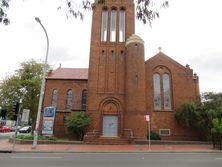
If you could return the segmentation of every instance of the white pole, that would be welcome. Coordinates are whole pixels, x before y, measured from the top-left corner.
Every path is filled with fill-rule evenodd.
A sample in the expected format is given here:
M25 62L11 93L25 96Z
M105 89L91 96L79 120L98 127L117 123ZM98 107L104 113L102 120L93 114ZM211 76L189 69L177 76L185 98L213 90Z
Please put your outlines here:
M149 135L149 152L151 149L151 145L150 132L151 134L150 125L150 118L148 122Z
M42 106L44 94L45 87L45 83L46 71L48 55L49 45L49 41L46 29L45 29L40 20L37 16L35 19L39 24L40 24L43 29L46 36L47 43L47 47L45 60L43 70L43 74L42 78L40 94L39 101L38 110L37 115L35 128L34 133L34 137L33 144L32 148L35 149L37 145L37 140L39 128L41 113Z

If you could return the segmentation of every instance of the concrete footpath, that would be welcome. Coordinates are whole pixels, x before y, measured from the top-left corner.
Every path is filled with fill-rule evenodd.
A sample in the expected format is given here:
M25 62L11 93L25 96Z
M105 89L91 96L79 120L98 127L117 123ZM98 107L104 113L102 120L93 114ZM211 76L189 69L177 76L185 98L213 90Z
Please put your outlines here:
M150 150L148 145L96 145L74 144L38 144L36 148L34 149L32 148L32 144L16 144L15 147L14 151L12 149L14 144L10 143L8 139L1 139L0 142L0 152L4 153L8 152L56 152L54 153L61 152L69 152L73 153L86 152L84 153L93 152L108 152L106 153L113 152L221 152L222 154L222 151L215 149L214 150L212 145L205 144L201 145L167 145L163 144L159 145L151 145Z

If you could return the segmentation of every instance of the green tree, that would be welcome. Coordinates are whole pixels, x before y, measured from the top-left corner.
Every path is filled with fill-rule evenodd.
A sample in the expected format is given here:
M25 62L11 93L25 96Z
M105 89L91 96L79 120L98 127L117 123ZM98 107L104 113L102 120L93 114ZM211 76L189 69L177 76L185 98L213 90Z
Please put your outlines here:
M219 147L222 151L222 118L214 118L212 122L213 126L211 130L212 135L212 139L214 147L215 149L218 145Z
M201 119L199 122L200 127L204 130L208 132L206 133L211 133L211 129L213 126L213 119L218 118L222 118L222 93L220 93L206 92L201 95L202 102L200 108Z
M177 112L175 115L176 120L181 124L184 125L188 127L196 128L203 132L207 135L212 135L212 132L215 132L218 127L220 127L220 120L222 117L222 93L220 93L206 92L201 95L201 102L200 104L188 103L183 104L182 107L181 112Z
M37 110L39 97L40 87L42 75L42 68L43 64L42 63L38 63L34 60L29 60L31 61L24 62L20 64L20 69L16 70L14 75L8 77L8 78L4 79L2 84L0 87L0 105L5 108L6 108L8 112L7 114L8 116L12 116L12 106L22 98L24 98L22 104L23 108L31 109L30 110L31 117L30 121L34 123L36 115ZM26 92L24 96L21 91L21 87L26 89ZM49 69L49 65L47 68Z
M211 131L213 134L222 135L222 118L215 118L215 120L214 118L212 122L213 126L212 128Z
M13 107L13 103L14 104L19 101L19 100L22 96L20 91L18 90L21 88L18 82L19 80L18 76L12 76L4 80L0 87L0 106L5 109L7 110L7 116L11 118L13 118L14 114L12 111Z
M161 3L158 4L154 1L156 0L137 0L136 3L136 15L137 19L142 21L145 25L148 21L149 25L154 19L159 17L159 14L158 9L162 8L163 7L168 7L168 1L166 0L161 0ZM76 18L78 17L82 19L83 19L84 15L82 11L82 9L86 10L90 10L95 8L95 3L102 4L102 5L106 3L107 0L96 0L94 4L92 1L94 0L83 0L79 1L75 0L62 0L61 3L65 3L66 5L65 9L61 9L63 5L58 6L57 10L67 10L68 15L66 16L71 16ZM2 23L6 25L9 24L10 21L8 17L7 18L7 13L9 6L9 4L10 0L0 0L0 23ZM80 6L78 9L77 6Z
M66 117L65 121L65 125L68 130L73 133L77 136L79 140L83 140L83 135L84 137L86 127L90 124L91 120L91 116L88 114L84 112L75 112L70 115L71 116Z
M197 107L195 103L191 102L185 102L183 105L182 103L181 112L176 112L175 115L176 120L181 124L187 127L195 127L197 126L196 122L197 123L199 119L199 113L197 111Z

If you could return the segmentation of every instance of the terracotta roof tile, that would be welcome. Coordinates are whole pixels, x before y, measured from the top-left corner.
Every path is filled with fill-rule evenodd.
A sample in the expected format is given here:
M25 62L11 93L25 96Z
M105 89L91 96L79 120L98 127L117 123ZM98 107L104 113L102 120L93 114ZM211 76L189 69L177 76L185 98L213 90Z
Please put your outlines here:
M86 68L59 68L55 70L51 72L50 72L47 78L48 79L88 79L88 69Z

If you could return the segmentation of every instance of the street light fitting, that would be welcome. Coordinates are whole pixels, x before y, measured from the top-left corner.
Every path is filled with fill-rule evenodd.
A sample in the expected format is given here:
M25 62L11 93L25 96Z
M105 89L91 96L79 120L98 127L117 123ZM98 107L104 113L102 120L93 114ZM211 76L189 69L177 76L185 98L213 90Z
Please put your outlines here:
M37 17L35 17L35 20L39 23L41 23L41 20Z

